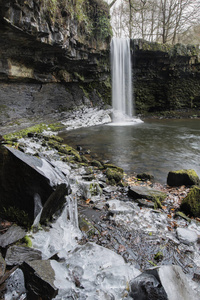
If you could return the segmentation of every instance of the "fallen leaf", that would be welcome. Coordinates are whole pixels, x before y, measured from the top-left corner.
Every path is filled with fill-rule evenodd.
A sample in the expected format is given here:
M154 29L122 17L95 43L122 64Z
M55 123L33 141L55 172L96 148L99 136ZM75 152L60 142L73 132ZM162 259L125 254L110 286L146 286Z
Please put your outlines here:
M126 250L125 246L121 245L119 245L118 252L120 253L125 251Z
M108 233L107 229L106 231L101 232L101 236L104 236L108 234Z
M89 204L91 200L89 197L86 201L86 204Z
M167 227L169 231L173 231L173 229L169 226L167 226Z

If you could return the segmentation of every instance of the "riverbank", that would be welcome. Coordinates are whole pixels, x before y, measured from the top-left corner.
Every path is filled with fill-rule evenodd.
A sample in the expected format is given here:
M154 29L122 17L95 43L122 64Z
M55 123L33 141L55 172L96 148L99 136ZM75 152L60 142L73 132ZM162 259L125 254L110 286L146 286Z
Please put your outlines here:
M89 161L82 156L80 148L78 154L76 149L64 152L65 146L59 139L53 141L45 136L53 135L49 127L44 133L27 133L20 137L14 136L13 144L26 154L41 156L49 161L68 177L72 190L72 196L76 197L78 208L80 235L78 239L78 244L74 244L75 248L78 247L79 251L83 256L90 242L96 245L93 249L94 256L93 269L87 272L92 272L93 276L86 284L90 286L89 291L84 289L86 282L84 276L78 273L78 279L72 276L70 280L76 283L76 287L70 288L70 292L63 287L58 292L67 295L73 290L80 295L94 295L93 284L99 284L97 279L98 267L99 246L105 248L105 255L111 255L111 252L107 253L108 250L116 254L115 261L121 256L128 266L132 265L140 272L155 266L170 265L179 265L187 276L190 283L190 288L199 292L200 261L199 238L194 242L187 242L187 232L193 232L200 236L200 227L198 219L189 219L177 214L181 200L187 195L189 187L170 188L156 183L140 180L135 177L126 179L122 186L120 176L119 185L111 185L109 174L105 165L100 162ZM155 208L154 204L149 201L139 203L134 201L128 194L128 186L148 186L157 190L165 192L167 196L160 207ZM38 243L40 238L44 239L44 232L48 232L52 225L42 227L36 235L32 232L29 233L35 248L43 252L49 249L49 258L56 252L63 252L63 245L58 244L55 249L54 240L58 241L55 234L48 244L42 245ZM126 289L127 279L125 285L120 288L116 288L118 272L112 270L113 281L109 282L107 291L101 286L105 298L112 292L116 299L130 299ZM108 283L110 274L106 273L111 267L107 266L104 270L103 281ZM60 275L63 271L63 262L58 260L57 265ZM82 270L83 261L76 261L76 269ZM186 230L184 237L178 235L179 227ZM92 258L89 256L86 261L86 265L91 263ZM72 256L74 248L67 254ZM60 237L59 225L57 233Z
M90 107L84 106L75 109L68 112L57 112L45 117L38 117L18 119L6 122L1 124L1 129L0 134L2 135L13 132L18 131L22 129L42 123L50 124L55 123L60 123L62 127L68 128L68 130L74 129L82 127L93 126L97 125L111 122L112 108L94 108ZM152 112L135 116L141 120L156 119L174 119L195 118L200 119L200 110L190 109L185 109L183 110L170 111L156 112Z

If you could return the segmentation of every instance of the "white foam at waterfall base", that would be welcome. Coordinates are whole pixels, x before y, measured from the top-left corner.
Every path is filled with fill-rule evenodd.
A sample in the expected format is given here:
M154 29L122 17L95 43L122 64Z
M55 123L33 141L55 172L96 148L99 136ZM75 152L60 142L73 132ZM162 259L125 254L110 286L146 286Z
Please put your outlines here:
M120 113L117 111L113 112L113 121L111 123L107 123L106 125L111 126L135 126L135 125L143 123L143 122L140 118L134 117L130 117L121 113Z
M66 126L66 130L69 130L76 129L84 127L88 127L105 124L111 122L110 113L111 113L111 109L105 110L96 108L92 108L84 107L83 108L76 111L72 112L70 116L68 116L67 120L62 120L62 124Z

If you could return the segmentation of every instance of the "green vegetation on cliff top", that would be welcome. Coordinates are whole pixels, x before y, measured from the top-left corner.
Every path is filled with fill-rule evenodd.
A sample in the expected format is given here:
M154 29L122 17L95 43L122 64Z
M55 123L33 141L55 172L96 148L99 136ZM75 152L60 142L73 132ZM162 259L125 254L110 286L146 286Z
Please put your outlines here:
M47 18L54 24L57 22L65 26L66 22L64 21L67 17L76 20L78 25L78 30L87 34L92 38L103 40L110 37L112 35L112 31L110 22L109 7L105 1L101 0L40 0L39 4L41 8L44 12L44 17Z

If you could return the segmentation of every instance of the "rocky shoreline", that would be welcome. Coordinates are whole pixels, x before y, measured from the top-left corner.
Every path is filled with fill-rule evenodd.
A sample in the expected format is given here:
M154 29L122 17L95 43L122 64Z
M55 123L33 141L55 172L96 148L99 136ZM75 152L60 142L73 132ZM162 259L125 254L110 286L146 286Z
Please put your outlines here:
M88 160L88 158L77 150L63 144L61 139L55 136L49 128L45 132L43 127L43 133L36 133L31 130L26 131L21 135L15 135L7 137L7 144L12 144L15 149L25 155L33 157L38 156L62 173L70 185L72 198L77 200L67 200L68 216L66 223L70 238L66 245L54 245L60 235L59 231L48 244L40 246L38 240L41 232L48 232L50 237L51 231L56 228L60 213L56 216L54 221L49 221L37 230L27 228L19 238L13 240L9 230L13 231L13 222L1 221L2 234L0 238L2 257L4 268L1 275L1 294L10 295L15 292L11 289L13 277L17 283L22 276L21 269L25 277L24 285L17 296L11 299L40 299L54 299L73 299L73 295L81 299L103 299L132 299L134 293L142 293L135 291L131 282L136 276L141 276L141 280L136 286L144 285L147 271L154 267L162 273L166 265L171 266L170 273L177 272L185 272L184 281L185 285L189 284L184 300L190 298L193 289L199 294L200 258L200 225L198 217L192 219L179 212L180 202L186 197L190 190L190 186L182 185L178 187L163 186L157 183L153 183L147 179L134 177L125 179L121 169L108 163ZM63 287L55 284L57 275L62 273L63 261L69 260L69 265L75 259L77 250L83 257L85 252L87 257L85 262L72 263L77 267L67 267L68 277L70 288ZM108 256L107 266L101 272L98 268L99 256L102 250L104 254L102 261ZM113 262L109 265L113 258L119 265L124 267L130 276L126 277L122 271L120 275L116 272L116 266ZM80 265L85 263L87 272L93 272L92 278L86 276ZM156 197L150 199L147 192L148 189L156 191ZM172 299L166 286L172 283L163 283L167 296L163 299ZM133 191L142 189L142 196L133 197ZM41 284L51 286L48 293L41 288ZM100 276L107 284L107 288L102 287L99 280ZM76 205L73 201L77 202L79 226L77 228L76 213ZM156 293L160 292L153 277L153 286ZM117 285L117 280L126 281L119 289ZM48 279L41 272L41 268L45 269L48 274ZM98 288L100 297L94 290L94 284ZM37 279L32 280L31 275L34 271ZM177 281L175 293L180 293ZM146 286L145 291L147 298L150 292ZM51 264L59 266L60 270L53 268ZM16 255L15 263L10 259ZM31 240L32 246L28 245L27 241ZM66 238L61 236L62 244ZM65 251L69 247L67 257ZM174 271L173 266L180 269ZM73 270L79 270L75 275ZM114 279L109 279L110 273ZM93 270L89 269L91 263ZM27 259L25 252L29 254Z

